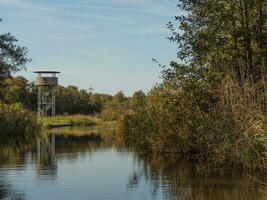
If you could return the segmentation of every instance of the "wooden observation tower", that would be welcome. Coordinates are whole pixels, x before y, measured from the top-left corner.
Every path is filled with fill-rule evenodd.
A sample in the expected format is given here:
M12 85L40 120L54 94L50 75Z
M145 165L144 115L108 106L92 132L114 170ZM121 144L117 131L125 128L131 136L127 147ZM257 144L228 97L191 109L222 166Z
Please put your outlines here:
M54 89L58 84L58 78L55 76L61 72L55 71L35 71L34 73L38 74L38 75L35 81L35 85L37 86L38 90L38 98L37 102L38 110L37 109L39 118L41 116L45 117L46 116L50 116L54 117L56 113L56 98L55 94Z

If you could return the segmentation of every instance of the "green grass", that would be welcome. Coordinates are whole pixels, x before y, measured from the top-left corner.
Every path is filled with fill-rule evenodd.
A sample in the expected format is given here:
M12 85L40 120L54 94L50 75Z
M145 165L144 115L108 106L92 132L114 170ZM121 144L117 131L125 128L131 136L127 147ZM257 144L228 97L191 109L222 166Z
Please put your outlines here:
M101 136L113 133L114 132L114 128L111 126L106 124L104 125L86 126L81 126L65 127L54 129L52 129L48 132L53 133L54 133L58 136L62 136L66 137L73 136L77 137L90 136Z
M45 127L51 127L52 125L56 125L69 124L72 126L89 126L96 125L100 125L104 122L100 119L92 116L82 115L72 115L68 116L57 116L53 118L54 117L47 117L42 119L43 123Z

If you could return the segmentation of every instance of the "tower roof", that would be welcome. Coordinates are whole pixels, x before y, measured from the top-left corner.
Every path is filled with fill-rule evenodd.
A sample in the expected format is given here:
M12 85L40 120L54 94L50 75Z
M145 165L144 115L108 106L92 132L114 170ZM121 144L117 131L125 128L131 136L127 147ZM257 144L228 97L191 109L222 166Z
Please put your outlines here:
M62 72L56 71L44 71L40 70L42 71L34 71L34 73L38 73L47 74L58 74Z

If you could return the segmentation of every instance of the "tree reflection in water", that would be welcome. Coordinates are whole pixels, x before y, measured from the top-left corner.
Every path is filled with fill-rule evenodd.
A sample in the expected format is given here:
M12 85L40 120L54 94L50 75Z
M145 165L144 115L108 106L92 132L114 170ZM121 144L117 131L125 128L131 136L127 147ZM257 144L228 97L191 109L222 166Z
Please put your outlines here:
M41 140L37 140L36 149L36 158L34 159L35 161L35 170L36 174L39 178L48 180L48 179L52 180L54 179L55 181L57 174L57 165L55 151L55 133L51 133L50 137L46 139Z
M254 181L247 175L237 168L228 168L224 166L218 166L214 165L208 166L202 163L197 163L184 158L179 158L176 156L165 157L161 155L147 155L141 154L135 151L135 170L129 178L127 188L130 190L137 188L141 178L143 178L152 185L151 191L152 195L155 199L159 199L159 194L163 195L165 200L189 200L210 199L223 200L227 199L236 200L242 199L243 200L249 200L253 199L266 200L267 190L257 182Z
M17 166L19 167L23 165L24 163L24 159L20 156L24 155L23 152L20 151L16 148L12 148L8 146L4 145L5 146L1 145L0 148L0 195L0 199L5 199L24 200L25 198L25 194L21 191L14 188L12 184L10 184L6 177L4 173L3 174L1 168L7 165L12 166Z

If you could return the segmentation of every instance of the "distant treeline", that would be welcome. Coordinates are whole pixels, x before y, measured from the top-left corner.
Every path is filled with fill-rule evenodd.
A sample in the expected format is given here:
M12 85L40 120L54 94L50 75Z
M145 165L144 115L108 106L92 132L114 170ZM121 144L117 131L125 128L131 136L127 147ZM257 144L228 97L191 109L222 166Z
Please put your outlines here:
M87 90L79 88L75 86L59 86L55 88L56 98L56 113L59 115L70 115L77 114L94 115L98 115L102 118L106 120L117 120L125 111L131 105L133 101L131 97L126 97L122 91L119 91L117 94L113 95L98 93L93 92L91 89ZM4 79L2 83L3 87L0 90L0 99L3 103L8 104L21 103L24 107L36 112L37 108L37 88L33 82L29 82L28 80L21 76L15 77L9 77ZM137 91L133 96L134 99L138 94L145 96L145 95L142 91Z

